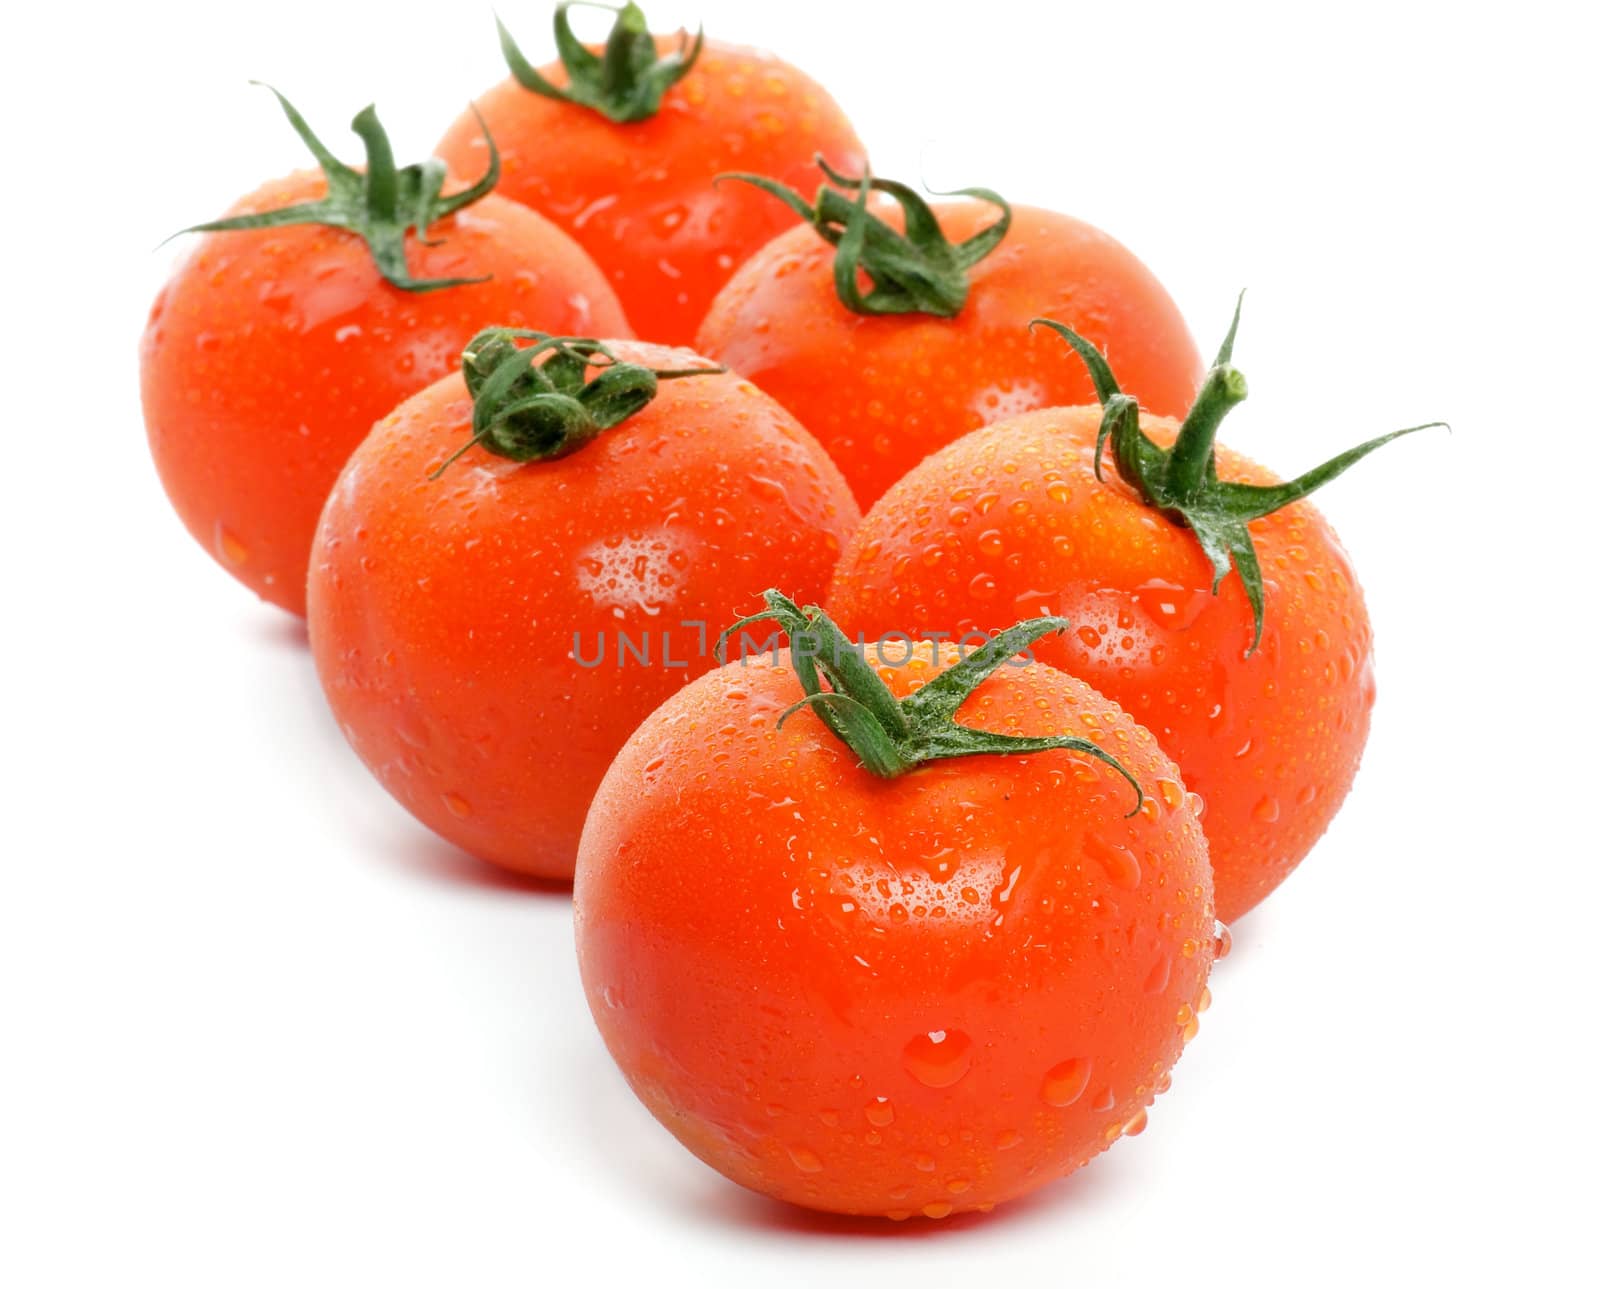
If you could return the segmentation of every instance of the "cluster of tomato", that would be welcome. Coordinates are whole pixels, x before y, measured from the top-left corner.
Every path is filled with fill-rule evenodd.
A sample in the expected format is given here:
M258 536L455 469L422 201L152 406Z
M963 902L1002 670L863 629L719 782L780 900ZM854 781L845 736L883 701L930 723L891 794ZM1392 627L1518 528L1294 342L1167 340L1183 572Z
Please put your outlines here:
M321 168L268 183L210 225L153 306L143 344L143 399L153 456L178 514L223 566L269 601L307 617L318 675L350 745L420 821L480 858L541 880L573 881L583 982L607 1045L640 1098L695 1154L744 1185L815 1208L894 1217L987 1208L1075 1168L1119 1136L1137 1132L1207 1003L1206 979L1235 919L1279 884L1323 831L1351 785L1373 705L1369 623L1351 566L1306 494L1385 440L1374 440L1287 484L1214 443L1219 421L1246 393L1227 342L1207 369L1164 289L1125 248L1084 223L976 189L936 204L871 172L851 127L821 87L774 57L689 36L657 38L625 3L603 47L579 42L557 7L558 64L536 69L501 28L511 75L444 135L437 160L400 168L370 107L354 119L366 163L346 166L279 100Z

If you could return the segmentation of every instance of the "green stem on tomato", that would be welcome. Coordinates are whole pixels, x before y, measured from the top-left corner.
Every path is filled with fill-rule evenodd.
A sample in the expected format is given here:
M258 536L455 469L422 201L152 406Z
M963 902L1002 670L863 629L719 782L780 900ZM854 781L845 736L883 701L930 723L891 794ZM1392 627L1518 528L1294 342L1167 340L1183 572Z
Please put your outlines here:
M230 217L191 226L180 233L246 231L301 224L319 224L352 232L364 240L382 277L394 287L414 292L426 292L486 281L482 277L421 279L410 276L404 241L412 229L424 243L431 224L485 197L499 181L500 158L494 141L479 115L489 152L489 164L483 176L469 187L447 196L442 191L447 174L444 163L432 158L419 164L397 169L389 139L372 106L367 106L353 119L351 128L362 140L367 155L364 170L358 170L336 159L289 101L270 85L291 126L310 150L327 179L327 193L322 199L252 214Z
M616 6L585 0L569 0L556 6L554 17L555 41L567 79L566 87L556 86L527 59L502 21L496 19L502 53L515 80L531 92L598 112L617 124L644 121L658 113L665 93L692 70L704 46L703 28L691 40L683 32L677 50L660 55L641 8L632 1ZM573 33L567 11L574 7L601 9L617 15L601 55L594 54Z
M968 271L998 246L1008 232L1012 216L1010 206L996 193L986 188L969 188L938 195L975 197L998 206L1000 217L960 244L950 244L929 205L908 185L871 176L870 171L855 179L833 170L819 154L815 159L830 186L820 186L814 203L809 203L794 189L764 176L733 172L717 176L750 184L782 201L836 249L833 268L836 295L851 311L869 315L925 314L947 318L958 315L968 296ZM868 210L868 196L874 191L886 194L899 204L904 214L904 232L898 231ZM872 288L863 294L858 283L864 273Z
M475 335L462 354L462 374L474 404L472 436L429 476L434 479L474 445L519 463L568 455L644 408L657 394L660 381L723 373L722 366L682 369L654 369L619 359L602 340L586 337L565 337L532 330L491 326ZM529 347L518 346L518 340L534 341Z
M1070 624L1062 617L1040 617L1017 624L994 637L905 698L897 698L866 659L863 649L849 640L821 608L813 605L804 608L774 588L764 592L765 610L734 622L719 637L714 655L722 660L729 636L754 622L776 621L790 637L790 660L806 696L778 717L780 726L796 712L808 708L859 757L863 766L878 777L894 778L931 761L978 755L1014 755L1060 749L1088 755L1110 766L1135 789L1135 813L1144 800L1138 780L1113 756L1088 739L1070 735L1020 736L981 730L955 723L954 716L975 689L1004 663L1047 634L1065 629Z
M1076 331L1053 319L1037 318L1029 325L1049 327L1069 343L1086 365L1103 410L1095 452L1095 475L1102 477L1102 458L1109 441L1121 475L1149 505L1193 531L1213 570L1213 595L1231 568L1237 570L1251 608L1254 628L1249 653L1260 645L1264 624L1264 584L1248 524L1309 495L1379 447L1398 438L1446 423L1432 422L1392 432L1367 441L1288 482L1268 486L1244 484L1218 479L1214 440L1224 416L1248 396L1244 376L1232 366L1232 352L1242 306L1242 291L1228 333L1171 448L1161 448L1141 431L1137 400L1121 391L1105 356Z

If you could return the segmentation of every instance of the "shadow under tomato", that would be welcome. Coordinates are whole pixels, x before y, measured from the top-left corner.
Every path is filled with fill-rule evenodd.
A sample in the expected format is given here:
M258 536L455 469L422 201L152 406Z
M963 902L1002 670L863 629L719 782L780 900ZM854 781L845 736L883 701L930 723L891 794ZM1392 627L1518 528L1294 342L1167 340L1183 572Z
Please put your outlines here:
M256 639L270 647L309 654L308 626L306 620L270 605L262 603L260 615L252 622L251 632Z
M570 900L572 891L571 881L557 881L521 875L477 859L450 843L415 824L415 836L402 845L385 848L383 856L405 875L444 885L500 892L513 895Z

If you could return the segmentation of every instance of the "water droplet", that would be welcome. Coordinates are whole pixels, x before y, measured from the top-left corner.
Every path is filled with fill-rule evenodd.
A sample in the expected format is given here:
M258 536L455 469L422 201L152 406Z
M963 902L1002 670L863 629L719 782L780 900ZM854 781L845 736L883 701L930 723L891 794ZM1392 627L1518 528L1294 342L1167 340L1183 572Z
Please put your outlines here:
M1252 817L1259 822L1266 823L1276 822L1280 816L1280 806L1277 800L1270 795L1259 800L1252 810Z
M970 1036L958 1030L939 1030L917 1035L906 1044L903 1053L903 1065L911 1076L930 1088L943 1088L952 1086L963 1078L971 1066L973 1045Z
M814 1151L803 1145L788 1145L787 1150L789 1155L796 1168L805 1173L817 1173L823 1170L823 1164L820 1158Z
M1145 991L1150 994L1159 994L1165 991L1170 979L1172 960L1170 953L1162 952L1158 957L1147 976L1144 986Z
M1214 956L1215 960L1219 961L1227 957L1231 951L1233 942L1230 929L1219 920L1215 925Z
M913 1166L920 1172L933 1172L937 1164L932 1156L925 1153L919 1153L912 1157Z
M960 1194L970 1189L971 1183L969 1179L962 1177L955 1177L947 1180L945 1189L952 1194Z
M1021 1134L1014 1129L1008 1129L1001 1132L996 1139L996 1149L1002 1151L1012 1149L1021 1142Z
M953 1210L953 1205L947 1202L934 1202L925 1206L922 1210L925 1216L934 1219L940 1219L949 1215Z
M1210 1008L1212 1001L1212 995L1208 986L1203 986L1200 994L1197 1000L1195 1007L1197 1013L1203 1013Z
M472 805L463 797L453 792L446 792L441 795L445 805L456 818L468 818L473 812Z
M980 553L990 557L996 557L1004 552L1004 538L998 529L988 529L979 535L977 542Z
M1113 885L1123 890L1133 890L1140 884L1141 870L1138 859L1127 847L1107 842L1098 836L1091 833L1085 840L1084 847L1087 853L1098 862Z
M1086 1058L1071 1058L1051 1068L1045 1075L1042 1090L1043 1099L1049 1104L1058 1108L1065 1108L1075 1103L1085 1092L1092 1070L1092 1062Z
M887 1098L881 1097L868 1104L865 1110L865 1116L870 1123L877 1127L885 1127L893 1123L895 1116L893 1105Z
M235 535L219 523L215 531L215 549L220 558L230 564L241 565L247 562L250 554L248 546Z
M987 573L979 573L969 583L968 592L974 599L983 600L993 598L997 592L997 584L994 578Z

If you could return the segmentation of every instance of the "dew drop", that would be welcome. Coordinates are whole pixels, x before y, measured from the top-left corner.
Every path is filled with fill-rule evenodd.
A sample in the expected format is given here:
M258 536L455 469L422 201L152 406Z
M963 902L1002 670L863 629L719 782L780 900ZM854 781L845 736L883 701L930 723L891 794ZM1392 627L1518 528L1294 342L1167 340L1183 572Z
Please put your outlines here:
M1092 1063L1088 1058L1071 1058L1051 1068L1045 1075L1041 1094L1048 1105L1063 1109L1073 1104L1083 1095L1091 1075Z
M933 1219L940 1219L949 1215L953 1210L953 1205L947 1202L941 1202L928 1203L922 1210L924 1215Z
M787 1149L790 1159L798 1170L807 1173L817 1173L823 1170L823 1164L820 1158L814 1151L803 1145L789 1145Z
M1268 796L1257 802L1252 811L1252 815L1255 820L1264 823L1276 822L1280 816L1280 805L1275 798Z
M917 1035L907 1043L903 1051L903 1064L908 1073L918 1081L931 1088L951 1087L963 1078L971 1066L973 1045L970 1036L959 1030L939 1030Z
M463 819L472 815L473 811L471 804L463 797L453 792L447 792L441 795L445 805L455 817Z
M220 558L229 564L241 565L247 562L250 554L248 546L235 535L219 523L215 532L215 549Z
M1215 925L1214 956L1215 960L1219 961L1227 957L1231 951L1233 942L1230 929L1219 920Z
M886 1127L893 1123L895 1116L893 1105L887 1098L881 1097L868 1104L865 1110L865 1115L869 1123L877 1127Z
M1092 833L1085 839L1085 849L1100 865L1113 885L1124 890L1133 890L1140 884L1141 870L1137 857L1127 847L1107 842Z

